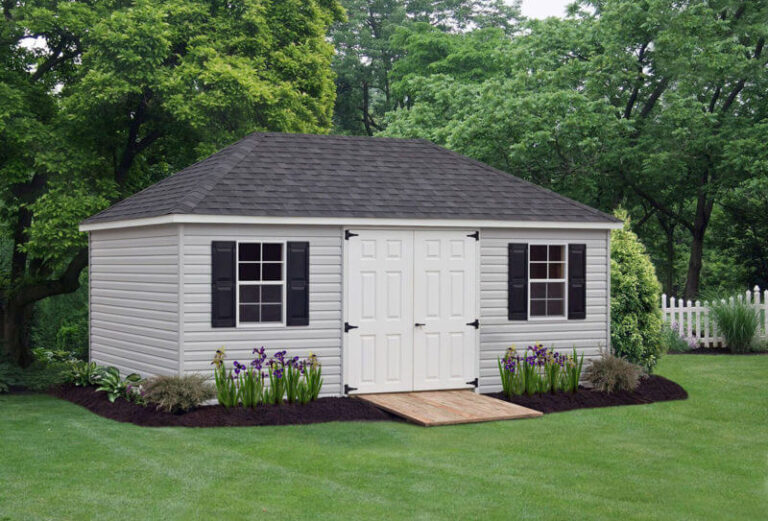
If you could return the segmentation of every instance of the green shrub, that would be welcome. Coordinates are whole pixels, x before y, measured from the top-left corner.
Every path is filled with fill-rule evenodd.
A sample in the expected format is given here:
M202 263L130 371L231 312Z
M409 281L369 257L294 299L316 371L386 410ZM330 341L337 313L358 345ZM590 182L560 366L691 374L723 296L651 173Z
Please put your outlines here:
M666 323L664 323L661 332L661 340L665 351L674 352L687 352L694 348L694 346L681 337L678 332L673 327Z
M11 387L19 386L22 381L22 369L15 364L7 361L5 362L0 362L0 393L7 393Z
M36 361L28 367L23 369L11 362L0 362L0 393L8 392L10 387L17 387L36 392L43 392L66 381L69 370L69 364L62 362L50 362Z
M660 309L660 297L661 289L652 263L643 245L631 230L626 212L618 210L615 215L625 221L624 228L611 232L611 346L616 355L643 366L650 373L663 353L663 347L661 335L662 317Z
M603 352L600 359L593 361L585 372L585 377L594 387L597 391L609 393L617 391L632 391L636 389L642 375L642 367L630 362L623 358L615 356L607 352Z
M182 376L159 376L148 379L142 385L142 393L147 403L155 404L158 409L173 413L187 411L200 405L207 400L215 398L216 394L214 387L208 382L205 376L194 374Z
M752 305L741 299L736 299L732 302L713 299L709 306L711 315L720 333L725 339L726 345L734 352L742 353L750 350L758 328L760 315L757 309Z

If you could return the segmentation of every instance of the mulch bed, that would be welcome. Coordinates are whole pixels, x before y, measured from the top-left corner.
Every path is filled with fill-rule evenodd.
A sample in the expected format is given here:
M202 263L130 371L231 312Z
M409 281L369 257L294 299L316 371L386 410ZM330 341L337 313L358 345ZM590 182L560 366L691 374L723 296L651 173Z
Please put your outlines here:
M516 396L509 401L502 393L493 393L489 396L517 404L546 413L562 412L576 409L645 404L663 401L687 399L688 393L677 383L657 375L652 375L642 379L636 391L622 391L608 394L581 387L576 393L547 393L530 396L526 395Z
M237 408L227 409L221 406L204 406L182 414L173 414L156 410L153 406L143 407L119 398L115 403L110 403L105 393L96 391L91 387L80 387L65 385L51 390L52 395L79 405L101 416L114 420L149 427L195 427L252 426L306 424L339 421L403 421L398 417L382 410L365 401L349 398L322 398L305 405L260 406L255 409ZM501 393L492 393L487 395L546 413L560 412L577 409L643 404L663 401L688 399L687 392L676 383L657 375L652 375L643 379L637 389L631 393L625 391L608 394L580 387L578 392L516 396L510 401Z
M250 409L240 407L228 409L218 405L201 407L182 414L173 414L160 411L151 406L145 407L120 399L110 404L105 392L96 392L94 388L65 385L51 391L53 395L81 406L101 416L114 420L149 427L166 427L170 426L191 427L250 426L305 424L338 421L390 421L399 419L365 401L348 398L322 398L305 405L295 405L285 404L280 406L268 405Z
M762 351L738 352L734 352L727 348L700 347L686 351L676 352L669 351L668 354L673 355L704 354L702 355L732 355L736 356L755 355L768 355L768 351Z

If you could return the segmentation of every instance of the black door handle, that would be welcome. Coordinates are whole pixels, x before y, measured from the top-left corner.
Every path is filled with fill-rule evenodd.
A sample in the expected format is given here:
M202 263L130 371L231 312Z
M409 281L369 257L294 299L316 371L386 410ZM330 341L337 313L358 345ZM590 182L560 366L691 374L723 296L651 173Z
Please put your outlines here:
M421 326L425 326L427 324L423 323L415 323L414 325L417 327Z

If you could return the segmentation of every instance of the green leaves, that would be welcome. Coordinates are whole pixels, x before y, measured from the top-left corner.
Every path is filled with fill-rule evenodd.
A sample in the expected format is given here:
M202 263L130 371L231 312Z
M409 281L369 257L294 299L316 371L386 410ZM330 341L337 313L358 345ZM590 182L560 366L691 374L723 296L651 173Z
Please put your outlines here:
M661 287L656 278L655 269L638 237L630 229L627 214L623 211L617 211L616 216L625 220L624 229L611 231L611 348L616 355L634 363L641 364L648 372L652 371L664 349L661 337L662 318L660 310Z

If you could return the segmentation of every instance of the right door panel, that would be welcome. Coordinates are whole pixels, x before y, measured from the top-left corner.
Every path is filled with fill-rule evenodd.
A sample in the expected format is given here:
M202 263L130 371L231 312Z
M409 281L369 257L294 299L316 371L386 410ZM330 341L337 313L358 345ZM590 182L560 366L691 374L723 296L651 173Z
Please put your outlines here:
M414 378L414 390L451 389L469 387L468 382L474 378L476 361L476 329L469 324L476 319L476 240L463 231L419 231L414 233L414 314L415 322L423 325L415 327L413 360Z

